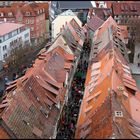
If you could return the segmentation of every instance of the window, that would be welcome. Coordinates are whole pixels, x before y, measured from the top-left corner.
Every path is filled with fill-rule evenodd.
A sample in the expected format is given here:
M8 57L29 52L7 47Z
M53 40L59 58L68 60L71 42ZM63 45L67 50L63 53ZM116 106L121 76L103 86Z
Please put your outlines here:
M140 53L138 53L138 59L140 57Z
M2 13L0 13L0 17L3 17L5 15Z
M40 12L38 9L37 13L39 14Z
M19 17L18 20L20 23L22 21L22 17Z
M122 111L115 111L115 117L123 117L123 115Z
M27 19L26 22L26 24L29 24L29 19Z
M30 16L30 12L26 12L26 16Z
M31 19L30 22L30 24L34 24L34 19Z
M13 40L11 43L10 41L10 47L13 46L13 42L14 44Z
M4 60L6 57L7 57L7 53L3 55Z
M8 32L8 37L11 38L12 36L12 32L10 32L9 34Z
M7 48L6 44L4 47L3 45L3 50L6 50Z
M16 40L15 38L14 43L17 43L17 39Z
M26 43L24 44L29 44L29 40L28 40L24 42Z

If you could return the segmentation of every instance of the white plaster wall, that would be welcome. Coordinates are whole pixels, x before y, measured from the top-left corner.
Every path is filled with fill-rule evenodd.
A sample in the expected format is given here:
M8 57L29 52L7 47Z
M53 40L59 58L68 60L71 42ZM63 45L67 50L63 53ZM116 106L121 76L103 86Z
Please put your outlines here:
M69 22L74 18L77 23L78 23L81 28L82 26L82 24L78 17L76 15L72 16L68 15L62 16L63 15L58 15L54 21L52 23L52 40L56 38L58 33L60 33L60 27L61 29L64 24L65 26L66 21L68 23Z
M62 36L61 34L59 37L58 35L58 37L47 51L48 52L52 51L54 49L59 46L63 48L67 53L72 54L73 54L72 50L70 48L67 44L63 37Z
M29 40L29 44L30 42L30 30L28 27L27 29L23 31L20 33L19 33L16 35L8 39L1 43L0 44L0 60L4 61L2 60L4 60L3 56L6 52L8 56L10 54L8 53L11 49L10 46L10 42L11 42L21 37L22 37L23 44L24 46L24 42L28 40ZM4 46L7 45L7 49L5 50L3 50L3 46ZM24 35L28 33L29 35L26 39Z

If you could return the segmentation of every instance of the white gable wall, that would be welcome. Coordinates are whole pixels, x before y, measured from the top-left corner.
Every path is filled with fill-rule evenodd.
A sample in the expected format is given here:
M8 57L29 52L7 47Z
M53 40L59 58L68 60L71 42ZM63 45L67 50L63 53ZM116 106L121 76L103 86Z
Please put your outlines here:
M62 15L63 14L59 15L58 15L54 21L52 23L52 40L53 40L57 37L60 32L60 28L62 28L64 24L65 27L66 21L68 23L74 18L77 23L78 23L80 27L82 27L82 23L81 22L77 16L73 14L69 15L68 14Z

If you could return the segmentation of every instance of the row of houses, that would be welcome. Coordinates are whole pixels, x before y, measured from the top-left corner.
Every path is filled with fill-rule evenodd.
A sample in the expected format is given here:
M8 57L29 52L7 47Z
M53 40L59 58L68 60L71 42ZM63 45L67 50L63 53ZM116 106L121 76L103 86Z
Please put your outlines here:
M61 30L61 32L57 38L51 43L50 47L44 50L44 49L39 53L37 58L31 68L27 70L24 76L12 82L6 89L5 95L3 97L0 103L0 138L56 138L57 131L57 127L63 111L63 107L67 102L71 85L71 81L73 80L73 76L75 72L80 56L84 42L85 38L84 32L75 19L73 19L65 25Z
M96 20L92 21L101 24L100 26L96 27L94 32L91 51L90 55L90 59L87 73L86 77L85 88L84 94L79 113L76 130L75 138L80 139L94 139L98 138L105 139L112 138L110 139L136 138L140 138L140 117L139 119L140 113L139 107L140 105L140 92L137 88L136 83L132 76L131 71L128 60L128 53L126 48L127 40L125 40L125 37L128 36L127 29L126 27L118 25L112 17L110 17L104 22L96 18ZM90 27L92 26L86 25Z
M140 40L139 36L140 14L140 2L138 1L108 1L104 2L100 1L98 2L97 0L96 5L96 7L93 7L93 8L89 10L88 17L92 16L90 15L95 15L99 17L100 18L105 21L109 16L112 16L116 22L120 25L127 26L128 32L129 42L130 42L128 46L131 52L131 53L129 56L130 61L135 65L133 68L136 69L135 66L139 69L140 63L140 56L139 58L140 53L139 44Z

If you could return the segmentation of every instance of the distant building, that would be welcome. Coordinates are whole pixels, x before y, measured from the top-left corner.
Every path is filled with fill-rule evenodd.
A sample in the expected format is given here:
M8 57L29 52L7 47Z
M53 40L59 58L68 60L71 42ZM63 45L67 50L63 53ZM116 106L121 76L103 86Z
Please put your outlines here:
M9 6L14 2L12 1L0 1L0 7L5 7Z
M87 33L86 40L87 38L87 42L88 40L90 44L91 45L93 41L93 38L95 31L105 22L97 16L95 15L96 16L92 16L87 20L89 21L85 24L84 28L85 27Z
M114 18L119 25L123 25L127 26L128 31L129 35L130 42L132 42L129 44L132 44L133 41L133 47L131 47L131 52L133 53L129 54L134 57L130 57L131 63L136 63L134 64L138 66L136 67L140 67L140 63L139 63L140 61L139 56L140 52L139 45L140 39L139 35L140 37L140 32L139 28L140 24L140 2L130 1L131 2L123 1L125 2L113 3L112 8L112 13Z
M99 17L101 19L105 21L109 16L112 16L112 12L110 8L92 8L94 9L90 9L88 14L88 18L89 18L95 15Z
M43 37L49 32L49 25L48 20L49 12L48 14L49 7L48 3L27 3L22 2L18 3L12 3L10 7L8 7L0 8L0 22L3 22L5 20L9 22L13 22L25 24L26 26L30 28L31 35L31 39L32 43L36 44L36 43L40 42Z
M30 44L30 29L26 27L25 26L24 24L10 23L0 23L0 44L1 48L0 55L0 61L4 61L6 57L7 58L10 54L11 50L17 47L21 47L19 46L22 45Z
M52 40L56 38L55 37L60 33L60 30L62 27L63 26L67 23L71 21L73 19L75 19L77 23L78 23L81 28L82 24L80 20L78 18L71 10L68 10L64 12L59 15L55 18L51 24L52 26L51 30L52 34L51 32L52 38Z
M52 22L57 16L58 15L67 10L71 10L75 13L76 13L78 17L82 22L82 23L86 23L87 19L87 15L90 8L94 8L93 7L90 1L52 1L50 7L49 12L50 10L49 14L50 12L50 21Z
M96 1L96 7L99 8L107 8L106 1Z

